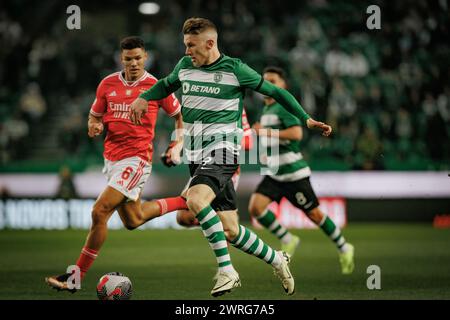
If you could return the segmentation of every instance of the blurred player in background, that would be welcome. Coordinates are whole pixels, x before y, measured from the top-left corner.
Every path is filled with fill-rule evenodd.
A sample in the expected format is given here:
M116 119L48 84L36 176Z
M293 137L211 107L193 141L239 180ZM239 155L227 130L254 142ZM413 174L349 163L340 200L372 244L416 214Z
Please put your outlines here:
M195 213L203 232L215 254L218 267L217 280L211 292L212 296L219 296L240 286L240 279L231 262L227 245L227 238L237 248L254 255L272 265L276 273L281 279L284 290L289 294L294 293L295 283L288 266L289 258L286 253L277 252L268 246L254 233L238 223L235 191L231 179L238 167L238 160L242 134L241 118L243 97L246 87L274 98L310 128L322 129L324 135L331 134L331 127L310 117L290 93L273 85L252 69L238 59L232 58L220 53L217 42L218 36L217 29L211 21L201 18L189 18L183 25L184 43L186 47L186 56L181 59L170 75L159 81L149 90L142 94L130 107L131 119L137 124L141 124L141 118L148 108L148 101L162 99L181 87L183 106L182 112L185 130L185 151L189 163L191 182L185 194L189 210ZM222 221L230 227L225 236Z
M260 183L251 197L249 205L249 213L257 219L259 223L279 238L282 244L282 250L286 252L292 256L300 242L299 238L291 233L278 222L275 215L268 207L272 201L279 202L283 196L295 206L304 211L307 215L336 245L338 250L342 274L352 274L354 267L354 247L346 241L340 230L328 216L320 210L318 200L310 183L311 170L301 154L299 142L302 138L303 133L300 121L282 107L279 103L269 96L265 96L264 100L265 104L260 123L253 124L253 128L260 137L263 146L268 146L267 154L261 158L263 165L267 166L270 172ZM285 71L277 67L266 67L263 75L265 80L285 89L287 88L287 80ZM275 142L279 148L279 154L273 154L271 150Z
M132 123L129 118L129 106L140 94L154 85L158 80L143 68L148 57L143 40L137 37L126 37L120 43L123 70L112 74L104 78L98 86L95 100L90 111L88 123L88 136L93 138L101 134L106 127L107 132L104 144L104 152L105 164L103 171L108 180L108 185L95 202L92 211L92 224L87 239L76 264L80 269L80 275L82 279L96 258L107 236L107 223L113 213L117 210L125 227L131 230L136 228L150 219L155 213L162 214L166 210L173 210L172 205L177 208L185 206L185 200L180 197L163 199L156 201L141 203L141 192L151 172L153 148L152 144L158 111L160 107L170 116L174 118L176 129L181 129L183 125L180 110L180 104L173 94L156 101L152 101L147 104L147 112L142 118L142 124L137 126ZM51 287L61 290L75 291L75 288L68 288L67 280L71 274L66 273L59 276L52 276L45 279ZM173 147L175 159L179 154L178 150L182 148L182 136L178 136Z

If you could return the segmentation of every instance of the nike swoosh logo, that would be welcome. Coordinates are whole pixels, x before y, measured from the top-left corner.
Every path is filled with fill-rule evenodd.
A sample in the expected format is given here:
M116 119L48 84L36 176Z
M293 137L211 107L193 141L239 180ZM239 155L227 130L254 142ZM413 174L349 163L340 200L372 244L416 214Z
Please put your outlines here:
M231 280L227 282L219 287L214 288L213 290L217 290L227 285L231 282L235 281L236 280Z

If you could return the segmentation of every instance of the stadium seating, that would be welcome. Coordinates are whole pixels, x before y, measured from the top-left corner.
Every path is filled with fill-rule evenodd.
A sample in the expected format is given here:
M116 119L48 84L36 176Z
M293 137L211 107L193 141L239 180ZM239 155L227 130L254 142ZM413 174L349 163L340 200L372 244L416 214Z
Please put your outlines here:
M408 10L396 3L380 1L386 13L382 18L381 30L368 30L365 25L367 1L351 4L344 1L334 1L324 5L320 0L276 6L270 1L262 1L256 9L251 1L216 1L203 0L190 7L184 1L172 1L169 6L163 6L161 14L150 20L137 16L121 16L126 1L114 1L106 13L96 5L85 1L82 5L86 23L83 27L96 32L61 33L56 26L63 23L61 19L45 19L54 12L49 8L36 11L36 21L45 21L49 34L31 33L36 28L16 4L10 3L0 32L1 58L6 67L0 69L0 81L5 84L0 91L0 171L32 171L37 168L56 172L61 164L69 162L75 171L82 171L92 165L101 164L102 142L87 139L85 120L99 80L107 74L119 68L117 58L117 43L121 36L138 33L146 39L150 55L148 70L158 77L166 75L184 52L179 31L184 17L201 11L216 22L221 32L220 45L225 54L239 57L260 72L267 64L276 64L289 70L290 88L307 110L317 118L332 123L335 134L329 141L307 133L304 142L304 154L315 170L446 170L450 161L450 87L447 71L449 66L448 25L446 13L437 3L416 2L408 4ZM155 148L158 153L165 149L172 126L172 120L160 117ZM249 120L252 124L259 116L262 103L260 96L249 94L246 99ZM109 28L103 27L108 20L116 22ZM266 14L276 11L276 15Z

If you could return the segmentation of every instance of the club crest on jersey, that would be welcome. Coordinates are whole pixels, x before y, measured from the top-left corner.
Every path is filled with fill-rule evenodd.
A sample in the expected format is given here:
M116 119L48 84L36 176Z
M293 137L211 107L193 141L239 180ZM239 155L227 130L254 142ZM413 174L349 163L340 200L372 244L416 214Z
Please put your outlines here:
M222 73L218 72L217 72L215 73L214 74L214 80L217 84L218 83L222 80L223 76Z
M126 95L129 96L131 95L132 91L133 90L129 89L127 90L126 91Z
M190 89L190 84L187 82L183 82L182 85L182 90L184 94L188 93Z
M148 90L144 88L140 88L139 91L141 93L143 93Z

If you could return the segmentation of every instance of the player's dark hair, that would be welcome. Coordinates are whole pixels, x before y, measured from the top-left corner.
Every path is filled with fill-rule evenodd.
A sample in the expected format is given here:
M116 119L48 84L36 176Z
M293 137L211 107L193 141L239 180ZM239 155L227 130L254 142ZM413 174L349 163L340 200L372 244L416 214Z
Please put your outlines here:
M145 50L144 42L142 38L135 36L128 36L130 37L126 37L121 40L120 45L121 50L129 50L137 48L141 48Z
M268 66L263 70L263 74L268 72L270 73L274 73L279 75L281 79L283 79L286 83L287 86L288 82L287 74L284 69L280 68L282 67L272 66Z
M217 28L213 22L209 20L204 18L193 17L188 19L184 22L182 30L183 34L194 34L196 35L201 33L206 30L211 29L212 29L217 32Z

